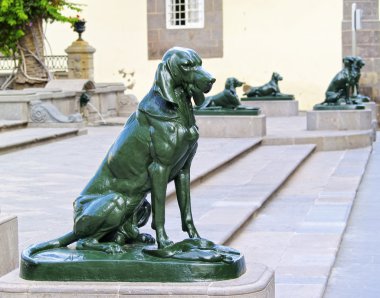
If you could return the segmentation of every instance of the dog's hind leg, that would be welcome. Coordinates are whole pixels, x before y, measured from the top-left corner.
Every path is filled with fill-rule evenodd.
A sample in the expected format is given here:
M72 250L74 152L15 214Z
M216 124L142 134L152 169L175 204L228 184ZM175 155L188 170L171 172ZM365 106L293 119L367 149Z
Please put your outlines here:
M144 198L142 201L140 206L138 206L132 216L128 217L125 223L120 226L118 230L110 235L111 237L104 238L113 241L121 245L128 243L149 243L151 244L155 242L155 240L151 235L144 233L140 233L139 228L145 225L150 217L151 211L151 206L148 201Z
M118 229L122 224L127 216L127 200L124 195L117 193L110 193L102 196L85 195L78 198L75 202L74 234L78 237L77 245L77 249L86 249L103 251L107 253L119 253L123 252L122 246L114 242L110 242L100 243L99 241L106 235ZM133 214L133 210L129 213Z
M167 185L169 179L170 171L169 167L161 164L159 162L153 161L148 168L149 175L151 180L151 192L153 212L153 222L152 226L156 231L156 240L159 248L163 248L174 243L168 238L164 227L165 223L165 205Z
M191 208L190 185L190 169L191 163L196 151L197 145L195 146L192 153L189 157L186 163L175 178L175 182L177 198L181 214L182 228L183 231L188 233L190 238L200 238L200 237L194 225Z

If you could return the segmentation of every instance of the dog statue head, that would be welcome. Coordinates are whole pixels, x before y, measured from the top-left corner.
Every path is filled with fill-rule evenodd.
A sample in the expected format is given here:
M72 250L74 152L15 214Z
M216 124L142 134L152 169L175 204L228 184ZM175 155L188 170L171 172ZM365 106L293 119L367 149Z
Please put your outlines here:
M272 76L272 80L274 80L276 82L283 80L283 77L279 74L277 72L273 72Z
M209 92L215 80L202 66L202 61L198 54L194 50L180 47L175 47L168 50L164 55L162 61L159 65L156 72L154 86L154 90L160 94L167 101L177 104L178 100L175 90L180 88L184 91L188 98L192 98L197 106L201 105L205 99L204 93Z
M355 57L353 56L345 56L342 60L344 67L350 69L348 68L352 68L351 67L355 61Z
M354 58L355 61L354 62L355 67L359 69L359 70L366 65L365 64L365 63L361 57L357 56L355 57Z
M230 89L238 87L240 87L244 84L246 83L242 82L241 82L237 79L233 77L230 77L226 79L225 85L225 89Z

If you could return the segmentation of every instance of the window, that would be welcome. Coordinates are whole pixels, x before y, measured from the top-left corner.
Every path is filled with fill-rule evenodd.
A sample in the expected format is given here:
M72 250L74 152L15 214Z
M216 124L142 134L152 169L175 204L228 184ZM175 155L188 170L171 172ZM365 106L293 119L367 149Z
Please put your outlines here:
M166 25L167 29L204 28L204 0L166 0Z

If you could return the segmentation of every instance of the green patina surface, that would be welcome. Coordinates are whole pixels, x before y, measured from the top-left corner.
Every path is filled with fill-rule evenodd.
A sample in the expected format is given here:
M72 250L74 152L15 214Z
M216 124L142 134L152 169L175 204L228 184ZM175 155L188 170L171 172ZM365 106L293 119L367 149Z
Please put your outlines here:
M293 100L295 99L293 95L281 95L277 96L268 96L250 97L245 97L241 98L241 101L284 101Z
M261 114L261 110L258 108L253 108L249 109L216 109L198 110L194 110L194 114L197 115L204 115L213 116L211 115L220 116L256 116Z
M363 109L361 108L352 108L348 107L365 102L369 102L370 98L364 95L359 93L359 82L361 75L361 68L365 66L365 64L361 57L355 56L345 56L342 61L344 66L342 70L337 73L331 81L325 93L325 101L319 104L314 107L315 110L332 110L331 106L335 105L338 106L344 106L341 108L335 108L337 110ZM329 106L329 108L324 108L320 106Z
M73 230L58 238L31 246L22 253L20 276L27 279L48 280L148 281L184 281L217 280L239 277L244 271L244 260L236 251L222 248L207 240L201 238L194 224L191 208L190 185L190 167L197 148L198 132L191 102L192 98L197 106L201 106L205 100L204 93L209 92L215 80L202 66L202 60L196 52L190 49L176 47L167 51L157 69L152 88L139 104L138 109L128 120L93 177L84 189L74 201L74 217ZM167 184L174 180L181 217L181 227L190 239L174 244L165 231L165 205ZM139 228L147 224L151 215L156 238L140 232ZM157 242L158 249L147 249L142 253L142 247L151 245ZM76 242L76 250L64 248ZM151 193L151 205L145 198Z
M316 104L318 105L314 105L313 110L364 110L366 106L351 104L331 105L325 104Z
M213 281L237 278L246 271L244 258L242 255L234 253L224 253L228 257L228 261L196 261L189 259L179 259L162 256L153 256L142 251L145 250L157 251L156 246L147 246L140 244L131 246L123 253L112 255L101 251L81 250L76 250L68 248L58 248L40 252L31 256L27 250L23 252L20 267L20 277L29 280L52 281L102 281L155 282L182 282ZM210 251L202 251L206 256ZM218 246L227 250L229 248ZM214 252L212 255L217 256Z

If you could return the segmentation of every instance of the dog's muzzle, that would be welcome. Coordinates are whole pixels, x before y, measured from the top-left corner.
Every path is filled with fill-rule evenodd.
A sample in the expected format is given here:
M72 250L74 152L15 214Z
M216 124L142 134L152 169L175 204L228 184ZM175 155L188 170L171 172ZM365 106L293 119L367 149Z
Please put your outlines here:
M212 78L208 83L206 90L204 90L204 93L208 93L212 88L212 87L216 80L215 78Z
M198 106L202 105L205 99L204 93L208 93L211 90L212 86L216 80L214 77L202 68L200 67L196 73L195 72L193 84L191 84L191 93L194 100L194 103Z

